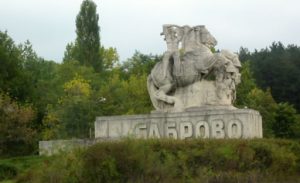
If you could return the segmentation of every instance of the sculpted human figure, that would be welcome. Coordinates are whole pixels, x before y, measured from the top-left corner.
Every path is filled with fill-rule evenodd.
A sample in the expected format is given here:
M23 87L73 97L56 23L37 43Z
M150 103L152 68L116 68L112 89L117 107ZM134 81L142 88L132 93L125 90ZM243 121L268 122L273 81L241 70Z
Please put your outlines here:
M170 69L170 60L173 59L174 64L174 68L179 69L180 67L180 61L179 44L182 38L182 33L181 35L180 27L175 25L171 25L167 24L169 25L163 25L163 32L160 34L165 36L165 38L164 38L167 44L167 50L164 54L163 59L163 77L165 78L167 75L168 69Z
M186 25L182 27L182 48L184 52L188 52L193 50L194 48L194 47L193 43L195 39L194 40L194 36L195 35L191 34L192 29L193 30L190 26Z
M239 72L239 69L241 66L240 62L238 58L238 55L231 52L227 50L223 50L219 53L225 58L224 61L224 66L219 68L219 70L216 70L216 78L215 82L217 91L217 95L221 101L224 97L228 99L231 99L232 103L235 101L236 97L236 87L240 82L240 78L241 76Z

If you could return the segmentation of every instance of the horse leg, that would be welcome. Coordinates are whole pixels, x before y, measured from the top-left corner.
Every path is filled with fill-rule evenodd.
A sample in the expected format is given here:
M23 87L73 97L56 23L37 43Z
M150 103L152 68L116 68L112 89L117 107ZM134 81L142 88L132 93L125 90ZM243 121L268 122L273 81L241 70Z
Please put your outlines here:
M156 98L169 104L174 104L175 102L175 97L169 96L166 94L173 89L174 85L175 84L169 83L171 84L167 84L160 87L155 94L155 96Z

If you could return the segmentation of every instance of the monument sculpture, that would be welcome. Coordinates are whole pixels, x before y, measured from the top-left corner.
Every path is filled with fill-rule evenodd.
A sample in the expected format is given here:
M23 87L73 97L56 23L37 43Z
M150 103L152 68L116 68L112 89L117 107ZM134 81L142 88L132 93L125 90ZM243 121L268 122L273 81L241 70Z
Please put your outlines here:
M237 55L227 50L223 50L218 53L214 53L210 50L217 44L216 40L204 26L195 26L195 27L171 25L164 25L161 35L165 35L165 40L167 44L167 51L164 53L162 62L157 63L149 75L147 84L150 97L154 107L157 111L168 112L179 112L191 107L218 106L231 107L236 97L236 87L240 82L240 75L239 70L241 65ZM179 46L181 42L181 48Z
M168 24L163 26L163 30L161 34L163 36L168 49L164 52L162 60L155 65L147 79L147 86L150 98L155 109L150 114L125 116L115 116L97 117L95 124L95 138L102 139L118 139L127 136L142 138L173 138L177 139L198 138L262 138L262 119L260 115L257 111L250 109L238 109L233 106L236 96L236 86L240 83L241 77L239 72L241 65L237 55L227 50L222 50L219 52L212 51L217 42L208 30L203 25L191 27L186 25L182 26Z

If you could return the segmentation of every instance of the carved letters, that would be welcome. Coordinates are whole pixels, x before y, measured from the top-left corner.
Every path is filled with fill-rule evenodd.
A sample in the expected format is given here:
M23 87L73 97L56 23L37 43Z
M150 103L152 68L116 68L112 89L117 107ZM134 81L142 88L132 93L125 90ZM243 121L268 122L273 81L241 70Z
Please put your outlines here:
M187 122L181 122L177 123L173 122L168 122L161 126L157 123L150 123L148 124L144 123L140 123L135 126L135 134L137 137L148 138L163 138L186 139L194 137L197 138L242 138L242 132L243 128L242 124L239 120L235 119L231 120L226 124L220 119L217 120L214 120L210 122L204 121L199 121L195 123Z

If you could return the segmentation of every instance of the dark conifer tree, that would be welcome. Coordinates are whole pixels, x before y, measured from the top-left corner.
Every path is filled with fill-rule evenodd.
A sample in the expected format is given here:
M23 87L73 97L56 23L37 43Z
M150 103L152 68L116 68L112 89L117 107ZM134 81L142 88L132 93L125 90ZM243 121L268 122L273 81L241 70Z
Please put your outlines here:
M98 25L99 16L98 15L96 9L97 7L95 3L91 0L84 0L81 5L81 8L79 13L76 18L76 32L77 36L75 46L77 47L75 56L78 61L83 65L88 66L92 66L97 72L101 72L102 65L100 56L99 51L101 46L100 45L100 37L99 33L100 29Z

